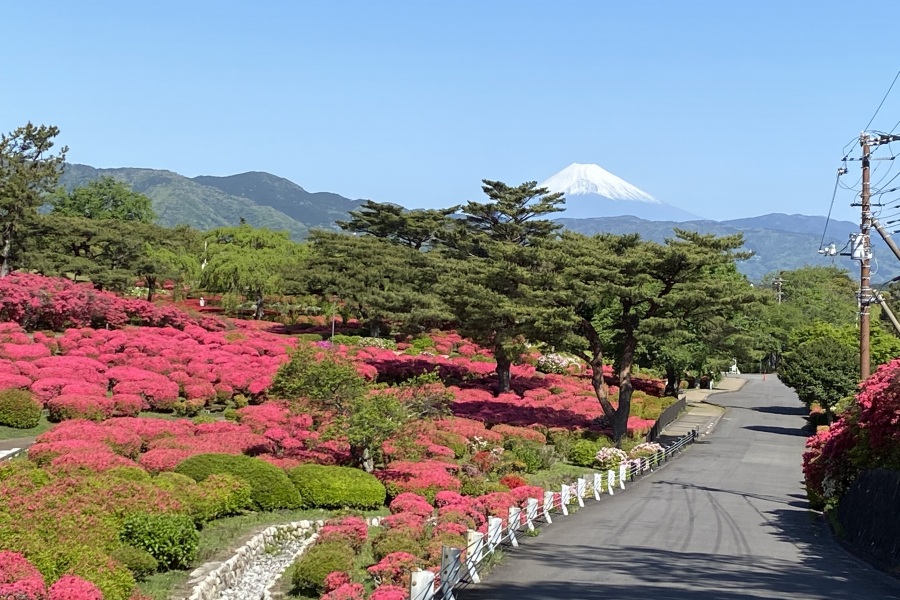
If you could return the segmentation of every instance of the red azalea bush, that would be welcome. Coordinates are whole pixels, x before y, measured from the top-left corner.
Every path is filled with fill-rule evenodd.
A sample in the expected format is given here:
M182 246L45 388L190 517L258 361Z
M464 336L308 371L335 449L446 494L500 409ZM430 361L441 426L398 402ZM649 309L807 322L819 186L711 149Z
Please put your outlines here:
M370 600L409 600L409 595L406 587L405 588L393 585L382 585L375 589L369 599Z
M807 441L807 449L803 456L803 470L811 505L817 508L832 508L836 506L844 492L862 471L874 468L900 468L900 358L879 367L872 376L863 383L854 405L829 427L823 428Z
M358 583L350 583L348 582L328 592L322 596L320 600L365 600L365 590L363 585Z
M403 589L408 589L410 578L410 571L414 568L420 568L424 566L422 559L406 552L394 552L384 557L381 561L374 565L367 568L367 570L380 584L400 586Z
M62 278L56 278L14 271L0 281L0 320L15 322L28 329L42 329L58 331L68 327L103 327L107 325L117 327L132 324L160 327L171 326L181 328L196 323L184 313L170 305L160 306L138 299L127 299L108 292L98 291L88 283L77 284ZM204 319L204 325L222 329L222 324L213 319Z
M14 600L45 600L46 588L41 572L22 555L16 552L0 551L0 598Z
M92 583L73 575L64 575L49 588L48 600L103 600L103 595L99 588Z
M319 531L319 542L334 541L342 542L353 548L357 552L362 548L368 537L368 526L365 520L359 517L348 516L329 519Z

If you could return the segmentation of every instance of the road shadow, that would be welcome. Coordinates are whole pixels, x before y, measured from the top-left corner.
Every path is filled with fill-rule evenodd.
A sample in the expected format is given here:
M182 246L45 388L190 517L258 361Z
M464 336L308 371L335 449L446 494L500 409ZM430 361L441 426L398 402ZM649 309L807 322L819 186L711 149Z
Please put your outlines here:
M793 427L765 426L766 425L749 425L742 428L753 431L785 435L809 437L810 433L805 428Z
M624 600L656 598L671 600L757 600L761 598L786 598L812 600L900 599L900 582L863 566L834 543L829 533L815 514L792 507L764 512L765 519L776 537L795 545L800 553L797 560L785 560L781 557L754 555L712 554L627 545L602 548L592 545L542 544L539 538L518 549L510 550L504 563L482 583L461 589L455 594L458 600L590 600L601 598ZM542 573L548 573L548 581L492 581L493 577L504 579L518 573Z
M768 406L764 407L755 407L750 410L763 413L781 415L798 416L805 417L808 415L809 409L802 406L795 407L775 406Z

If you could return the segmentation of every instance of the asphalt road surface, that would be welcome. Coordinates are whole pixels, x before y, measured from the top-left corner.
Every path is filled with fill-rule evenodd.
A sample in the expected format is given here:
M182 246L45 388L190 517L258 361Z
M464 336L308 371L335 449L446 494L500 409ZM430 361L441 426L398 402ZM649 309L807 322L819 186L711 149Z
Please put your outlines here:
M805 442L803 412L795 394L776 379L749 376L750 381L738 392L713 396L710 400L728 409L714 431L674 460L615 496L586 501L586 508L546 526L537 538L525 538L521 548L509 550L503 562L480 583L457 592L457 600L569 600L608 599L673 600L826 599L869 600L900 597L900 582L855 559L835 542L821 521L808 511L802 482L801 457Z

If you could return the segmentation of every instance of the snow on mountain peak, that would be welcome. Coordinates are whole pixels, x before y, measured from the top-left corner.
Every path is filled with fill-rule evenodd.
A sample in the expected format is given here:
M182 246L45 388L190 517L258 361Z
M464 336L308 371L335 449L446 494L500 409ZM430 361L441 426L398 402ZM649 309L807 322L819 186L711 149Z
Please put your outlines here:
M653 204L663 204L659 200L595 164L585 164L573 163L543 182L539 187L547 188L551 193L561 192L566 196L572 196L594 194L613 200L635 201Z

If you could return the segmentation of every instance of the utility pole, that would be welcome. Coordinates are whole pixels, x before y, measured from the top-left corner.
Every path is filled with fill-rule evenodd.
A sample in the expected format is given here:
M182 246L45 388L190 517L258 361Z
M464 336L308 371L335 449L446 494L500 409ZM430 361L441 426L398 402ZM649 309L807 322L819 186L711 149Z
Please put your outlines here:
M865 132L860 135L860 142L862 153L861 229L859 242L860 256L860 311L859 315L860 349L860 380L864 381L870 376L870 312L869 307L871 290L870 285L870 248L869 231L871 223L870 156L870 138Z
M772 283L775 291L778 304L781 304L783 295L782 288L784 281L779 275Z

